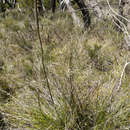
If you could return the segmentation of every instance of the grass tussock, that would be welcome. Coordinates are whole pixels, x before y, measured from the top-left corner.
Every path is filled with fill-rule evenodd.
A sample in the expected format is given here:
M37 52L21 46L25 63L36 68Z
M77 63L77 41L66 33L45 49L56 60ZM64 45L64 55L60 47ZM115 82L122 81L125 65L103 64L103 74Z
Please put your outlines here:
M124 46L123 35L115 31L111 21L100 22L97 24L93 24L88 31L84 33L84 31L79 28L73 26L72 20L66 12L62 15L57 13L53 20L51 14L40 19L40 30L44 53L44 59L47 72L47 76L51 90L51 94L47 87L44 73L43 73L41 57L42 55L37 35L37 30L34 21L29 20L26 16L21 21L18 15L16 20L10 13L10 17L5 18L0 21L0 53L1 57L0 62L0 96L7 94L6 98L10 99L9 101L0 104L0 112L5 116L4 120L6 123L6 130L9 127L13 129L15 128L41 130L128 130L130 122L130 106L129 102L130 94L130 78L126 72L123 77L121 87L118 91L119 79L126 60L129 60L129 52Z

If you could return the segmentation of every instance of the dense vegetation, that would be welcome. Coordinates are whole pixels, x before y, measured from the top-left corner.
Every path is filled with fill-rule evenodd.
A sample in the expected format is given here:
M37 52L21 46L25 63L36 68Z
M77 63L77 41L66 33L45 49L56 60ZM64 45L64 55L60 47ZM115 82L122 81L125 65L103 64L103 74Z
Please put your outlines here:
M91 23L87 30L75 25L69 11L65 10L64 12L57 8L55 14L51 13L51 8L48 0L43 1L46 11L41 15L39 12L39 25L40 37L38 37L38 27L36 24L36 16L35 7L31 0L25 1L18 0L19 8L10 8L6 6L6 11L0 13L0 129L3 130L129 130L130 128L130 78L130 63L130 53L129 47L127 47L124 38L125 34L116 27L112 20L106 17L102 20L97 19L92 9L89 9L91 18ZM76 14L82 22L82 16L81 12L77 11ZM77 4L73 4L73 9L78 10ZM111 0L111 4L116 2Z

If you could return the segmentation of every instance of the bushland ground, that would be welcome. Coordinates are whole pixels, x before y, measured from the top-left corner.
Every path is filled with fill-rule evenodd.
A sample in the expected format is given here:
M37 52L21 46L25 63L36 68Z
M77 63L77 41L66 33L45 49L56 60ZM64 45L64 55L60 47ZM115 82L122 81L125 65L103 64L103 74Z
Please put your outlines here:
M128 48L126 48L123 33L118 32L111 20L100 21L96 21L92 19L92 23L90 27L87 31L74 26L70 14L67 12L61 13L58 10L54 16L48 12L42 17L40 17L40 31L44 52L42 54L37 33L37 29L34 18L28 14L18 13L13 9L5 18L0 17L0 102L0 111L3 117L0 123L4 130L8 129L17 130L75 130L128 130L130 127L130 101L129 103L130 95L130 69L127 67L120 84L120 78L126 61L130 61L130 54ZM45 67L47 74L46 78L42 66L42 56L43 54ZM48 89L46 82L47 77L51 91Z

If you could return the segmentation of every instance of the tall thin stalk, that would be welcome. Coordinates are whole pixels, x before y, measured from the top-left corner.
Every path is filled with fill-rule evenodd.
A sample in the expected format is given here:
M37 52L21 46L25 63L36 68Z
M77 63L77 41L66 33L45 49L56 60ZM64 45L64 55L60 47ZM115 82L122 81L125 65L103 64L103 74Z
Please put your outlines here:
M35 16L36 20L37 32L40 45L41 52L42 54L42 58L41 56L42 60L42 69L45 76L46 84L49 91L50 97L53 104L54 105L55 104L54 101L51 90L49 82L47 73L45 63L44 57L44 53L43 46L40 33L39 20L38 7L37 3L38 5L38 0L35 0Z

